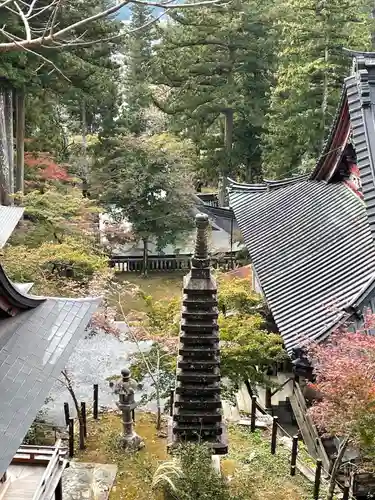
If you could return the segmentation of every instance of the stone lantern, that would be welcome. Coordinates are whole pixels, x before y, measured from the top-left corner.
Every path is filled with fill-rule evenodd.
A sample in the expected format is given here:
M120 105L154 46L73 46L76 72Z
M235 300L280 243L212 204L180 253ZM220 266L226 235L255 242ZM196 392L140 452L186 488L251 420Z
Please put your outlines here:
M115 394L119 396L119 400L116 404L122 413L122 418L123 430L121 438L122 445L125 450L136 451L144 447L144 443L141 437L137 435L133 429L132 411L137 407L134 396L134 392L138 385L136 381L130 377L130 371L124 368L121 372L121 379L114 383L110 381L110 386Z

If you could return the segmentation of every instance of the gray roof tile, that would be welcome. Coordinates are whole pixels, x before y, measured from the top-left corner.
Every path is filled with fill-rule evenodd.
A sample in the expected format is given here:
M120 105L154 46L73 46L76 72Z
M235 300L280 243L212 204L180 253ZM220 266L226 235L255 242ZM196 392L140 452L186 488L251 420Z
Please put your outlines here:
M100 303L100 299L63 299L49 298L35 308L20 313L14 317L0 320L0 450L0 477L7 468L55 381L64 367L78 340L83 334L92 314Z
M343 314L343 310L358 294L374 273L375 267L375 247L369 226L363 201L343 184L328 184L316 181L303 181L279 189L260 192L254 192L249 186L233 185L230 190L230 200L261 285L287 349L303 344L306 340L319 339L325 336Z
M24 207L12 206L0 206L0 249L4 246L13 232L22 216L24 211Z

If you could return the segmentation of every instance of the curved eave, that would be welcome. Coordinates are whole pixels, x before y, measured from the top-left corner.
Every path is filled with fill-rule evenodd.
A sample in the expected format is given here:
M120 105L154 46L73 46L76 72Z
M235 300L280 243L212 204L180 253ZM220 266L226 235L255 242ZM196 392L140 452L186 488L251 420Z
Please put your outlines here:
M305 174L297 176L283 179L279 180L271 180L265 179L263 183L259 184L253 184L239 183L229 178L228 177L229 190L242 191L252 192L257 193L261 193L273 190L290 186L294 184L299 183L303 181L308 180L308 176Z
M34 308L42 303L47 299L40 297L36 297L30 296L21 292L12 282L7 276L2 266L0 264L0 287L1 291L7 299L12 306L18 309L25 310Z
M325 143L319 159L310 177L311 180L322 180L329 181L333 175L340 162L346 146L348 142L350 134L350 119L347 99L346 88L344 87L341 94L341 97L330 133Z

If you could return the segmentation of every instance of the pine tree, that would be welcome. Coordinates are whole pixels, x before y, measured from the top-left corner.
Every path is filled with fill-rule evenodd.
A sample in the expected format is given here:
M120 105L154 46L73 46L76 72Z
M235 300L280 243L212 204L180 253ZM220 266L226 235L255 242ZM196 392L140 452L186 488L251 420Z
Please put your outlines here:
M159 86L159 96L154 96L158 106L170 116L170 125L173 130L193 140L201 157L200 168L202 176L208 181L217 181L220 175L228 175L255 182L260 176L260 139L267 102L266 94L269 89L273 39L266 13L267 2L256 0L247 0L242 3L236 3L192 11L173 12L170 16L173 22L159 26L159 35L153 59L153 83Z
M265 174L270 177L285 177L310 169L318 157L336 111L343 82L350 70L351 61L341 48L348 47L359 50L369 49L370 37L370 15L369 0L283 0L274 10L275 28L279 34L279 45L277 53L278 65L275 76L275 83L271 90L270 103L266 132L263 139L263 162Z
M125 74L124 96L125 102L125 118L129 132L139 135L145 132L147 127L146 111L151 103L149 85L149 72L151 55L152 51L151 47L153 34L152 28L146 26L152 19L152 13L150 7L139 4L134 4L131 8L131 14L130 31L137 29L129 38L125 63L126 67ZM144 29L138 29L144 26Z

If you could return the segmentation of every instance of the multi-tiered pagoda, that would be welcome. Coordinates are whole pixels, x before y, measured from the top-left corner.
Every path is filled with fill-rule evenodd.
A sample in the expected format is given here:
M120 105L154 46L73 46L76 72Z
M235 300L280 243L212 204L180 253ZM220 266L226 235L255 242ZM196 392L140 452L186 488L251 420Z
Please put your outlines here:
M210 263L208 255L208 216L204 214L197 214L196 219L197 233L195 251L190 272L184 279L183 300L179 352L177 367L177 381L173 409L173 420L170 427L169 445L187 441L199 441L207 442L212 448L213 454L226 454L228 449L223 423L220 390L220 357L218 323L217 294L216 280L211 276Z

